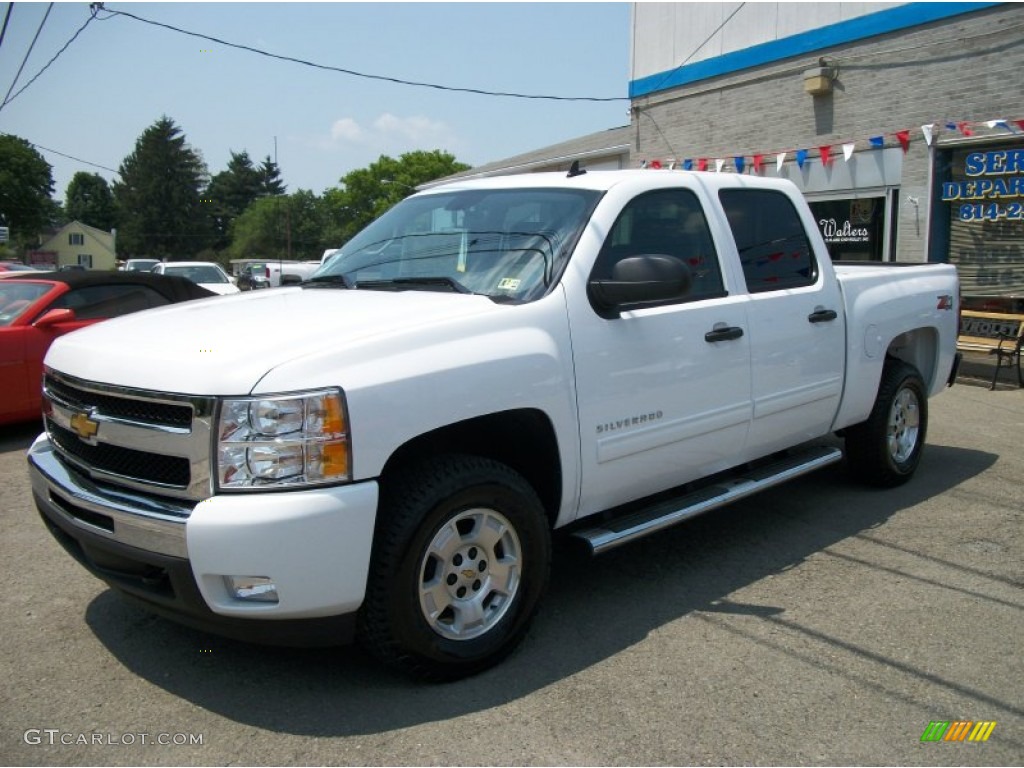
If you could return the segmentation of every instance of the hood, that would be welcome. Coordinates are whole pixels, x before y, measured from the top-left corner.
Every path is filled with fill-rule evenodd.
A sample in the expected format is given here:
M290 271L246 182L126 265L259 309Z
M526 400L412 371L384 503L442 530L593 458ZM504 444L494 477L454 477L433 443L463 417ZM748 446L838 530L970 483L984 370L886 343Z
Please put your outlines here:
M332 288L285 288L198 300L145 311L90 326L57 339L46 354L46 366L86 380L157 391L199 395L247 394L274 367L329 349L340 353L353 346L364 348L353 360L367 361L367 343L404 334L429 334L433 326L500 311L500 307L484 296L414 291L397 292Z

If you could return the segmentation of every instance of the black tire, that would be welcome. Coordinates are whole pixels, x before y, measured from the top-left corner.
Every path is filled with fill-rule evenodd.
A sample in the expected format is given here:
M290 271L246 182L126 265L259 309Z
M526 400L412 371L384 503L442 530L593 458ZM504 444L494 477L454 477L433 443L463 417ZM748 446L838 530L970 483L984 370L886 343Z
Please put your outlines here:
M452 680L478 673L504 659L524 637L548 582L551 552L550 532L543 507L532 487L515 471L498 462L478 457L451 455L425 460L403 471L393 472L383 485L379 518L358 634L361 644L384 663L427 682Z
M903 484L911 478L919 465L925 443L928 417L926 388L921 376L913 366L895 359L888 359L884 367L876 400L869 418L864 422L846 430L845 438L847 462L854 476L859 480L875 487L888 488Z

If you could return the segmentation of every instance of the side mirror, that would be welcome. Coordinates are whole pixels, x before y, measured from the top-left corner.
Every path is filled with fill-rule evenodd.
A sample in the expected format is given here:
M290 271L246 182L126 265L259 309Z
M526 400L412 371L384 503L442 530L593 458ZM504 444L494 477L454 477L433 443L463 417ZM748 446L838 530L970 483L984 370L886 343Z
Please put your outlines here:
M65 308L63 309L54 309L50 310L33 323L33 326L39 328L46 328L63 323L72 322L76 320L76 316L74 310Z
M678 258L661 254L645 254L622 259L613 267L611 280L591 280L588 284L588 292L592 304L602 317L617 317L620 311L680 300L690 292L692 284L692 275L688 266Z

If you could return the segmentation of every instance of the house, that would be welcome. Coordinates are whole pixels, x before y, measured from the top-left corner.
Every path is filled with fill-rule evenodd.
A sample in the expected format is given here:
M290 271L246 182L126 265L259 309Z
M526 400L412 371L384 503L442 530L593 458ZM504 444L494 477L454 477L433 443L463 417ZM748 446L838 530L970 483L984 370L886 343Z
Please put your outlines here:
M116 230L108 232L90 226L78 221L73 221L62 227L43 241L39 247L29 253L29 263L35 266L58 268L68 266L82 266L87 269L100 270L114 270L116 265Z

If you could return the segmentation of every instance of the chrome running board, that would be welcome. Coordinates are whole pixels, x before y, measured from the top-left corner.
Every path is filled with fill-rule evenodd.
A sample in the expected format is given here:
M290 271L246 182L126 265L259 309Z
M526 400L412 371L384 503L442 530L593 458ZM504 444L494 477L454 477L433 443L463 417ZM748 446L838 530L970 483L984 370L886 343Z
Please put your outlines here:
M591 527L576 531L572 535L586 542L594 554L599 554L618 546L747 497L766 489L840 461L843 455L839 447L815 446L756 467L737 470L711 485L681 496L658 502L646 508L603 521Z

